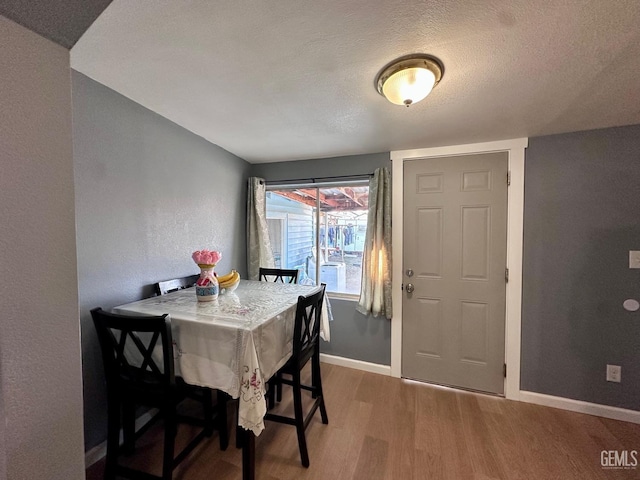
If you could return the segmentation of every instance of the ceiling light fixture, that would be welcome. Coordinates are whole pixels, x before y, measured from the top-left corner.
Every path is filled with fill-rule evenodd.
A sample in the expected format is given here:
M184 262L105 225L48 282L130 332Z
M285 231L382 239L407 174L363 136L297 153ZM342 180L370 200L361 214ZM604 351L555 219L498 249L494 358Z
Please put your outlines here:
M377 91L391 102L397 105L406 105L407 107L424 99L440 81L443 75L444 69L440 61L433 56L418 54L399 58L384 67L377 76L375 82Z

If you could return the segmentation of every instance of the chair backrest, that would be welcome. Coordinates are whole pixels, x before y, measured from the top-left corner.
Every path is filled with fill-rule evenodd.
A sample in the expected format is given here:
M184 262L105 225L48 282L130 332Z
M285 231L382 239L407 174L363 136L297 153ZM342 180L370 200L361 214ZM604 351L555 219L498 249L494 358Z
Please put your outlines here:
M287 269L265 268L260 267L259 272L259 280L278 282L285 283L297 283L298 279L298 269ZM273 277L272 281L269 277Z
M173 348L170 319L167 314L160 316L136 316L120 315L106 312L100 308L94 308L91 313L101 347L108 389L112 393L127 391L151 394L160 394L175 387Z
M194 286L200 275L196 274L181 278L168 280L156 283L154 286L155 292L158 295L164 295L171 292L187 288Z
M297 306L294 329L293 346L293 352L292 356L298 359L299 364L304 364L312 355L314 350L319 342L319 338L322 308L326 285L323 283L320 291L310 295L304 296L299 296Z

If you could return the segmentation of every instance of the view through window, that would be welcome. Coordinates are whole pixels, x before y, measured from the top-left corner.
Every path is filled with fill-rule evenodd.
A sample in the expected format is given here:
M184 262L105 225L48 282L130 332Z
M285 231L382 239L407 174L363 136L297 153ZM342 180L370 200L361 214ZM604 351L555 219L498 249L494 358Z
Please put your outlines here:
M368 181L356 183L316 187L300 186L287 186L287 188L269 189L266 196L266 215L276 268L299 269L299 283L308 284L326 283L328 292L349 295L359 295L361 283L363 251L365 242L368 208Z

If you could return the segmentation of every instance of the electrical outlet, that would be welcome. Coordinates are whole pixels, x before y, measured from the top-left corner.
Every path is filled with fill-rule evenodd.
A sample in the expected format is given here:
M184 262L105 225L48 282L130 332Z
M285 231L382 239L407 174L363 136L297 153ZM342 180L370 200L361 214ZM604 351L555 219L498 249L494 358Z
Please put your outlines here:
M640 251L636 250L632 250L630 251L629 252L629 268L632 269L640 269Z
M611 365L607 364L606 376L606 380L610 382L614 382L619 383L621 382L621 366L615 365Z

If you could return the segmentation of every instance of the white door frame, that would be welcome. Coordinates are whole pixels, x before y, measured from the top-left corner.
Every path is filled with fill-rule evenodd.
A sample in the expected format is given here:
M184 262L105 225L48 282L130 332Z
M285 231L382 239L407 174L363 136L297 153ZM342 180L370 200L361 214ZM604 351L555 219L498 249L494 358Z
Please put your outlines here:
M508 189L507 243L507 265L509 269L509 280L506 285L505 363L507 364L507 374L504 392L507 399L519 400L520 387L521 315L522 287L523 219L524 207L524 172L525 150L528 145L528 137L501 141L391 152L393 192L392 210L393 226L392 237L393 279L402 279L403 239L403 195L404 181L403 168L404 160L444 156L451 156L504 151L508 152L508 166L511 178L511 183ZM393 315L391 327L391 376L401 377L402 341L402 298L401 281L397 280L392 284Z

